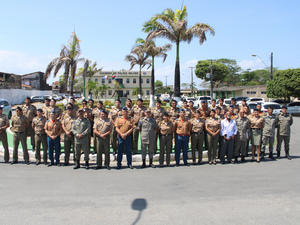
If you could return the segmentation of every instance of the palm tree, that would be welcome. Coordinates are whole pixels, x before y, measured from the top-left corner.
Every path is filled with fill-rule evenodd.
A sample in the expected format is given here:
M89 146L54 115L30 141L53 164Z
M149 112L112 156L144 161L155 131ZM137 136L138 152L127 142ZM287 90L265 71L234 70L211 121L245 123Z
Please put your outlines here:
M137 38L136 42L136 46L134 48L138 50L144 50L148 55L152 57L152 68L151 83L150 100L149 107L152 108L154 107L154 83L155 79L154 66L154 58L157 57L163 57L163 64L166 59L167 55L165 52L171 50L172 46L171 44L167 44L161 47L160 46L156 46L154 41L153 40L147 41L141 38Z
M142 31L148 33L146 40L147 41L151 40L155 38L166 38L172 42L176 44L176 57L175 74L174 85L175 97L178 101L180 97L180 78L179 55L179 46L180 42L186 42L189 44L194 37L199 39L200 46L206 39L206 33L209 32L213 35L215 35L214 28L205 23L197 23L193 26L189 28L187 26L187 11L186 6L181 10L176 10L176 12L168 8L162 13L154 15L151 19L143 24Z
M89 94L92 90L94 92L95 96L98 95L98 91L96 91L97 89L98 83L94 81L90 80L87 82L87 84L85 88L87 88Z
M77 64L80 62L84 62L84 69L83 73L85 74L88 69L89 65L89 60L88 60L84 58L79 58L80 54L81 56L80 44L79 44L81 40L76 36L75 32L73 32L69 41L69 43L68 47L64 45L63 44L62 49L60 53L60 56L51 61L48 65L44 75L44 80L48 79L50 75L52 70L54 69L53 77L56 77L57 74L63 65L65 70L64 74L66 83L69 79L70 81L70 94L72 97L73 93L73 84L76 73L77 68Z
M98 90L100 94L101 98L103 98L103 93L105 96L105 102L106 100L106 90L112 88L110 86L103 84L100 86L98 86Z
M126 55L125 60L125 61L130 62L131 62L131 67L129 70L130 72L135 65L139 65L139 93L138 98L140 98L142 97L142 93L141 76L141 70L144 66L149 65L148 70L151 66L151 60L147 60L148 56L149 57L148 53L147 55L143 49L137 49L133 48L133 49L129 55Z
M79 68L77 72L76 76L83 76L83 94L85 99L85 78L86 76L90 78L89 79L90 81L91 77L95 75L99 70L100 73L103 69L103 67L99 69L97 69L97 62L92 63L92 61L90 61L90 64L92 64L92 66L89 66L86 72L84 68Z

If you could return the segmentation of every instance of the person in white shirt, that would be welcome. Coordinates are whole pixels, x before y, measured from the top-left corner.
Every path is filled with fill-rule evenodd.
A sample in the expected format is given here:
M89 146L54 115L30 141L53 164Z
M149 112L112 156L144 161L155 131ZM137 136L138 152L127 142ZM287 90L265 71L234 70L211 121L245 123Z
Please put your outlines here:
M233 120L231 118L230 111L226 112L226 117L225 119L221 121L221 130L222 142L222 146L220 156L221 165L225 163L225 155L227 155L227 159L228 163L233 163L232 158L233 158L234 146L234 138L237 133L237 129L236 122Z

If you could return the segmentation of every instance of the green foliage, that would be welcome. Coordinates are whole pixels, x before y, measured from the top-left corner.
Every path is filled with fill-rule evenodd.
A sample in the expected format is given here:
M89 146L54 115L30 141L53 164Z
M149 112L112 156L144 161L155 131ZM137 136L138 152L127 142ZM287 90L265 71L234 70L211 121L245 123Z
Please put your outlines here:
M114 103L110 101L104 101L103 104L103 106L107 108L107 107L112 108L110 107L114 106Z
M300 68L295 69L279 70L274 74L274 79L270 81L267 82L267 96L273 98L282 98L282 97L286 98L290 98L291 96L295 97L299 97L300 95Z
M240 86L244 86L259 85L265 85L266 83L269 79L269 71L265 70L253 70L255 71L246 70L241 73L241 81L236 85Z
M212 63L213 75L213 82L214 86L219 86L219 84L224 82L224 80L226 77L230 72L228 67L220 62L216 61L213 61ZM210 73L210 69L211 63L209 60L199 60L196 66L196 68L195 73L197 77L206 81L210 81L210 78L207 78L205 74Z
M159 87L155 89L155 94L166 94L164 93L169 94L173 94L173 92L170 87Z
M138 95L139 93L139 87L135 87L132 92L132 95ZM144 94L143 89L141 95L143 95Z
M226 76L224 80L224 86L226 82L227 87L228 86L236 86L238 82L239 83L241 78L239 73L240 73L241 69L242 70L240 66L238 66L236 60L232 59L222 58L217 60L217 62L219 62L223 64L228 67L229 71L228 75Z
M159 80L156 80L155 83L155 87L162 87L163 86L163 82Z

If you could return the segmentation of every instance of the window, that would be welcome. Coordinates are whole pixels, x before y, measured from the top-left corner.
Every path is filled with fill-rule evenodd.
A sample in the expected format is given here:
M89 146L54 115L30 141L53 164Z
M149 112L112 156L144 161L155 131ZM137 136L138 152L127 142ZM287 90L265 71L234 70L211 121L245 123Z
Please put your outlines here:
M147 77L146 83L149 84L150 83L150 79L148 78Z
M133 81L134 85L136 82L136 78L134 78Z
M95 82L98 82L98 79L96 77Z
M126 90L126 94L127 96L130 95L130 91L128 90Z
M146 95L150 95L150 90L146 90Z
M141 83L143 83L143 79L141 79Z
M247 94L250 94L250 91L247 91Z
M112 95L112 90L109 90L108 93L108 95Z
M267 93L262 91L261 94L265 94Z
M255 92L251 92L251 94L256 94L256 90Z
M108 83L111 83L112 82L110 77L108 80Z
M9 103L6 101L4 101L4 106L9 106Z
M129 78L127 78L126 81L127 84L131 83L130 82Z
M102 84L105 84L105 79L102 79Z

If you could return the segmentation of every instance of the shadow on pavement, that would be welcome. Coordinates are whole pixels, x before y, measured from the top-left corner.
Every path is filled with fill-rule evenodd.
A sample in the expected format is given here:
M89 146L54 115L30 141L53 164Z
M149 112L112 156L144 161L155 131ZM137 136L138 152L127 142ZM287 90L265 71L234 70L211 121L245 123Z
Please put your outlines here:
M134 225L137 224L141 217L142 213L142 211L146 209L147 207L147 201L144 199L136 199L132 202L132 206L131 206L133 210L135 210L139 211L138 217L136 219L132 224Z

